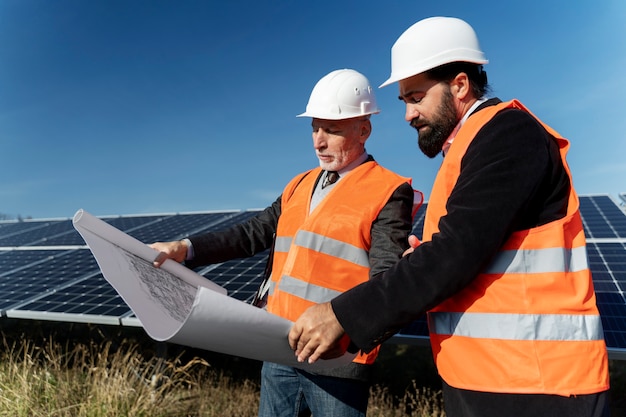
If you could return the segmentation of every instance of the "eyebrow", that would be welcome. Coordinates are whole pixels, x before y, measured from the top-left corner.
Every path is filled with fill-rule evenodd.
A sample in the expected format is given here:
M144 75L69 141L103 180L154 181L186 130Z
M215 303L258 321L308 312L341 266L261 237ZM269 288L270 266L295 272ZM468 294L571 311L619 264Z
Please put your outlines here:
M405 99L406 98L411 96L417 93L421 93L425 94L425 92L418 90L411 90L407 92L398 96L398 98L400 101L404 101Z
M343 120L337 121L330 121L330 123L316 123L312 122L311 124L314 128L315 126L319 127L324 124L325 128L341 128L346 125L345 124L340 122L342 121L346 119L343 119Z

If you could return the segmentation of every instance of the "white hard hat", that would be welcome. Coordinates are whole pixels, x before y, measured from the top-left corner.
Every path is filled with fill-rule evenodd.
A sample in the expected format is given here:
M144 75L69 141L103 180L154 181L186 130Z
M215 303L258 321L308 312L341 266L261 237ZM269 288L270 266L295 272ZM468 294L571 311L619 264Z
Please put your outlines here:
M357 71L350 69L334 70L319 80L312 91L304 113L297 115L297 117L310 117L331 120L345 119L378 113L380 112L377 106L372 86L366 77Z
M489 63L480 47L476 33L470 25L461 19L449 17L432 17L417 22L407 29L397 40L394 44L391 51L391 75L380 87L408 78L445 64L456 62L466 62L478 64L484 64Z

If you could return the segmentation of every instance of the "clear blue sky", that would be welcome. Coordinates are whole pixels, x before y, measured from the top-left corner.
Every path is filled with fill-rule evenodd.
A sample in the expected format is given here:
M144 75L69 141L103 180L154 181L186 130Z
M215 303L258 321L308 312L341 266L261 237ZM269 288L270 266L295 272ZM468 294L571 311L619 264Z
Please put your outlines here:
M389 76L391 45L404 30L422 18L438 15L461 17L474 26L490 64L485 65L494 94L504 100L516 98L572 142L569 160L579 194L617 194L626 191L626 82L626 0L441 1L317 1L55 0L0 0L0 214L38 218L71 217L80 207L96 215L109 215L259 208L270 205L293 175L317 165L310 135L310 120L294 117L304 110L310 92L317 80L334 69L353 68L365 73L376 87ZM440 159L427 159L417 148L415 131L403 120L404 106L397 99L397 84L376 91L382 113L373 117L373 131L366 148L380 163L414 180L414 185L428 196Z

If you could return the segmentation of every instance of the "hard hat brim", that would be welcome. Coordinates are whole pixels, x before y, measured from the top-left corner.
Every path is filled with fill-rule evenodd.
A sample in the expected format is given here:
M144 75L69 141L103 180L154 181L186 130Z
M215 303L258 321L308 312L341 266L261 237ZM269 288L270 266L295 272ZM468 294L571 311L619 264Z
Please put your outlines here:
M391 84L417 75L446 64L457 62L466 62L481 65L489 63L488 59L474 59L460 58L458 59L447 57L437 62L418 65L412 69L396 74L392 73L388 79L377 88L382 88Z
M296 117L308 117L325 120L343 120L354 119L369 115L381 113L379 109L377 111L356 115L352 114L348 115L344 115L333 113L320 113L314 112L312 113L306 112L296 115Z

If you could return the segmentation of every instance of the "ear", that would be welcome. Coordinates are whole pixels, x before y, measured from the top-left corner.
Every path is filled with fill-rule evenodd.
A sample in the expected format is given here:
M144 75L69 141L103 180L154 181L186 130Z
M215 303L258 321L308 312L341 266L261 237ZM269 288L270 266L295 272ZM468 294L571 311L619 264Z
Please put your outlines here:
M465 72L460 72L450 83L451 92L456 99L462 101L469 97L469 94L471 94L471 86L469 78Z
M366 120L363 120L360 126L360 135L359 135L361 144L362 143L366 143L365 142L369 137L371 133L372 129L371 123L369 119L364 119Z

